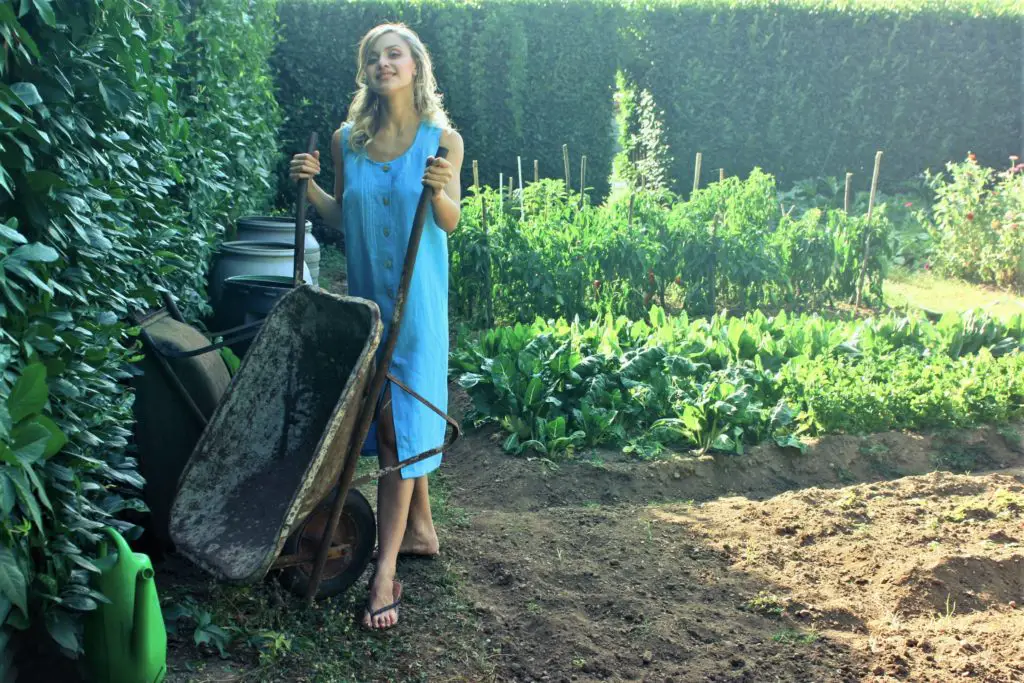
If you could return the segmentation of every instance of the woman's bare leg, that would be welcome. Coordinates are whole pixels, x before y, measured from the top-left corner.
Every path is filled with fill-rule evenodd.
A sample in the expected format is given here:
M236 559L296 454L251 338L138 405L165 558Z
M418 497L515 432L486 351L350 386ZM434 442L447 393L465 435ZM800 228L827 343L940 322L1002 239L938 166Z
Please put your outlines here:
M405 532L416 480L401 478L400 472L395 472L378 480L378 558L373 582L370 588L370 610L376 610L394 602L394 583L397 559ZM390 387L385 392L384 404L377 423L379 461L382 467L390 467L398 464L397 449L391 405ZM364 614L363 623L369 628L389 628L398 622L398 613L393 609L376 616L371 620L369 612Z

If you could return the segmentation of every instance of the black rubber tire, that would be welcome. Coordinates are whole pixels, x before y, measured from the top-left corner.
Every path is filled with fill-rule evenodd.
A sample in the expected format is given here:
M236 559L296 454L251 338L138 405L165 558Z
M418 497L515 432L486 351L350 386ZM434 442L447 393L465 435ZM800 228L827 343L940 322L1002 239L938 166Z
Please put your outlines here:
M361 577L370 561L376 541L376 522L374 512L369 502L358 489L349 490L333 541L351 543L352 551L350 555L341 559L327 562L315 599L321 599L338 595L346 590ZM287 555L313 551L317 548L321 531L326 522L334 497L333 491L299 526L286 541L282 552ZM305 597L313 567L309 564L285 568L281 573L281 581L287 588L300 597Z

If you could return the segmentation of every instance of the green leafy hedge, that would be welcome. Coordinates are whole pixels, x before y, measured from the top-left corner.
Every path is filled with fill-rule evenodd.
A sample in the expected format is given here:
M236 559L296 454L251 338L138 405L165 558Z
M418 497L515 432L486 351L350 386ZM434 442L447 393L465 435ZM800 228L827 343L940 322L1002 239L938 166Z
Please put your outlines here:
M444 0L341 2L333 0L284 0L281 6L282 42L274 57L281 103L290 117L281 137L286 153L302 150L310 130L328 136L344 117L353 87L355 45L362 34L381 20L402 20L417 30L431 49L450 110L466 141L467 159L479 159L482 182L494 186L500 173L516 174L516 155L523 155L524 176L532 177L532 160L538 157L543 177L563 178L562 143L570 145L572 185L578 190L580 155L587 154L587 183L602 198L616 146L614 95L618 68L625 73L623 105L642 110L619 118L636 128L621 142L625 152L652 152L648 144L655 138L668 144L656 160L667 163L671 189L684 193L692 186L694 154L702 151L702 185L716 178L720 166L730 175L746 175L754 166L768 170L785 187L802 178L855 172L856 189L867 189L876 150L885 150L881 183L885 187L973 150L984 164L994 165L1021 148L1023 131L1020 81L1022 62L1021 5L1013 0L907 0L851 3L844 0L659 0L653 2L517 0L513 2L454 3ZM657 129L643 112L664 111L663 131ZM463 183L471 182L471 165L467 162ZM290 205L293 192L280 198Z
M20 629L43 625L68 655L80 652L80 612L94 609L101 598L88 588L97 529L110 524L134 538L140 530L117 518L124 511L143 507L137 495L142 484L129 443L133 421L130 365L138 351L128 314L156 305L166 283L188 317L197 318L205 312L205 272L212 248L236 215L263 210L274 192L271 167L277 154L276 130L278 116L266 61L274 40L274 0L196 0L192 2L119 0L35 0L0 6L0 29L8 50L0 68L0 502L0 592L15 606L6 623Z
M926 167L938 168L972 150L983 164L1001 166L1009 154L1020 152L1024 137L1021 84L1024 6L1013 0L888 0L871 2L832 0L659 0L634 5L629 26L637 33L636 50L624 55L625 67L637 84L650 91L656 104L665 111L666 139L675 158L670 174L682 190L692 185L695 152L702 151L702 184L716 178L719 166L743 175L756 165L773 172L783 187L805 177L854 173L857 190L869 187L875 152L884 149L881 181L886 185L913 177Z

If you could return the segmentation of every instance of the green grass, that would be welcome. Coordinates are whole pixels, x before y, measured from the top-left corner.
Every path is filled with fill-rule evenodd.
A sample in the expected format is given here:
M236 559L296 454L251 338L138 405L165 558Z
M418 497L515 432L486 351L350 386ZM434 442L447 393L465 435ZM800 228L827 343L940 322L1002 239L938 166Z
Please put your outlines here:
M1011 293L954 280L949 280L927 272L909 273L895 270L886 281L884 289L885 303L895 308L910 307L919 308L938 313L963 312L980 308L997 317L1004 318L1024 312L1024 297Z

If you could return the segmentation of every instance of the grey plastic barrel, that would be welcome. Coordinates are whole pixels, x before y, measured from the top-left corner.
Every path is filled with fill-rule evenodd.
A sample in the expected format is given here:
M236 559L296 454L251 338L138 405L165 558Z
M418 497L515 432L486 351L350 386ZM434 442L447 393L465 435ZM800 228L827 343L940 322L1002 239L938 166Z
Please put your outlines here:
M294 245L295 219L287 216L247 216L239 219L236 224L237 241L279 242ZM304 260L310 271L313 284L317 284L320 270L321 249L320 245L312 233L312 222L307 220L305 224L305 237Z
M244 275L289 277L293 276L294 260L294 246L278 242L232 241L223 243L214 261L209 280L210 301L215 310L220 307L224 281L230 277ZM308 265L303 263L303 280L309 284L314 284Z

